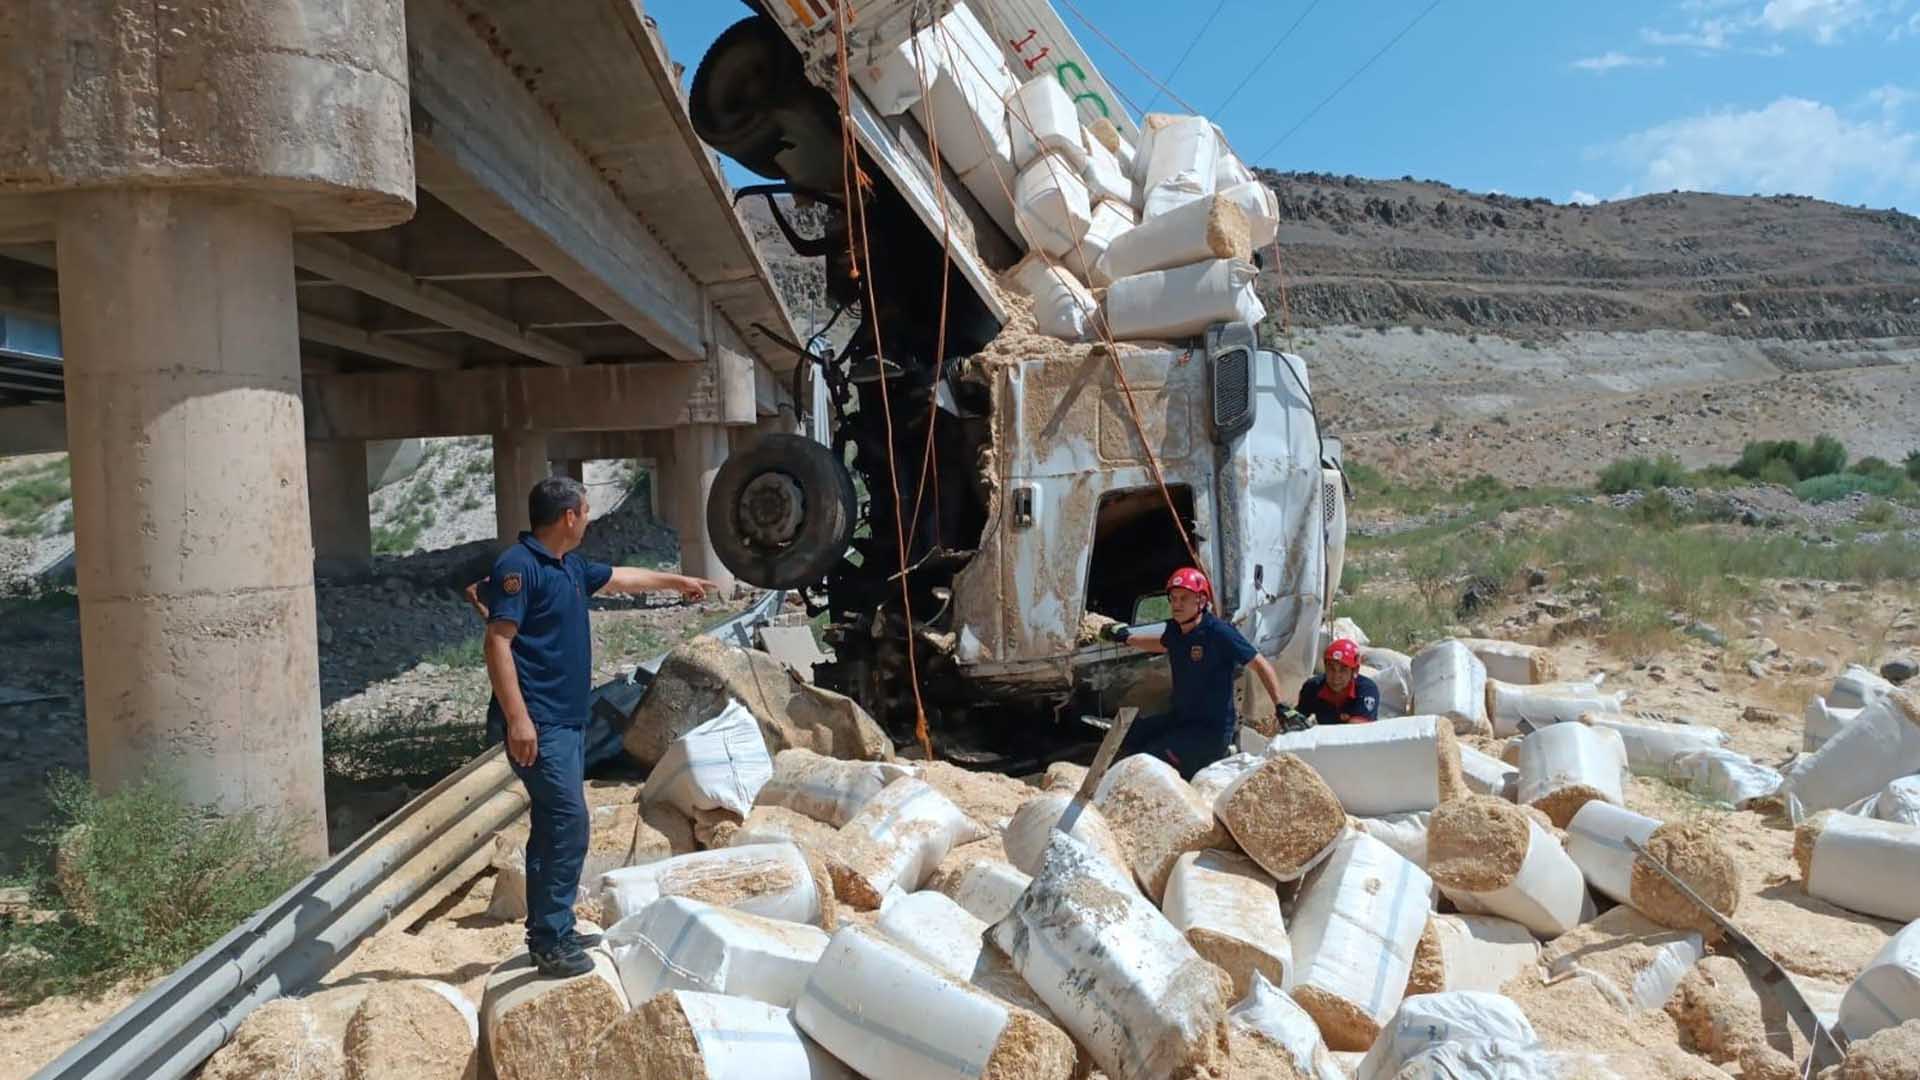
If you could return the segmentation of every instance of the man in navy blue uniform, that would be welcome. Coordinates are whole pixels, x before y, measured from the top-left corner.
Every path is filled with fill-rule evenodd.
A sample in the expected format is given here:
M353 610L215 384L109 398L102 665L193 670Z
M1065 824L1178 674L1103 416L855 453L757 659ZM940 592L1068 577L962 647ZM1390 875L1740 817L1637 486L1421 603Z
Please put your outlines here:
M489 741L505 741L509 762L530 796L530 833L526 848L527 946L538 970L550 976L565 977L587 973L593 965L574 929L573 908L591 832L584 794L584 736L591 694L591 642L587 598L595 594L669 590L695 601L703 599L713 583L685 576L593 562L577 554L590 517L585 486L567 477L549 477L538 482L528 495L530 530L498 556L487 579L467 591L487 620L483 653L493 692L488 712Z
M1226 755L1236 733L1237 720L1233 697L1239 669L1251 666L1272 701L1283 700L1273 666L1233 626L1208 611L1212 597L1210 582L1199 569L1187 568L1174 572L1167 585L1172 616L1160 635L1138 634L1126 626L1108 626L1103 636L1142 651L1168 655L1172 677L1172 712L1135 719L1119 754L1150 753L1172 763L1186 779ZM1282 720L1276 707L1276 725Z
M1309 679L1302 685L1297 706L1299 712L1311 716L1317 725L1371 723L1378 719L1379 690L1373 680L1358 673L1360 654L1354 641L1342 638L1331 643L1324 654L1324 674Z

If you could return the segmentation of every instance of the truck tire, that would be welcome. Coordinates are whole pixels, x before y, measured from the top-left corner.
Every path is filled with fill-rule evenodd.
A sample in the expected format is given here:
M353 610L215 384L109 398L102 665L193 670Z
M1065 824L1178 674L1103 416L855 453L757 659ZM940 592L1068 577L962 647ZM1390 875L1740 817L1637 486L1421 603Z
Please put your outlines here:
M778 434L765 436L744 452L728 457L713 480L706 508L709 539L721 560L738 578L758 587L786 589L818 584L845 554L852 535L857 508L851 475L829 448L800 435Z
M723 32L699 62L688 94L689 117L697 135L708 145L761 175L786 179L807 189L838 195L842 176L838 113L832 98L807 81L801 58L772 18L761 15L742 20Z

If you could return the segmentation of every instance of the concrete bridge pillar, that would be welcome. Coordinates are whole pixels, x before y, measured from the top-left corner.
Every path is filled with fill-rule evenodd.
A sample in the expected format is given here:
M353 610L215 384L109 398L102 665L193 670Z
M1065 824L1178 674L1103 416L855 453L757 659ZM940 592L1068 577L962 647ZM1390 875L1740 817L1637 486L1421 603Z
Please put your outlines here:
M585 459L553 459L551 463L552 475L570 478L581 483L585 483Z
M527 496L537 481L550 474L545 432L514 431L497 433L493 436L493 465L497 538L502 547L515 542L521 532L530 529Z
M668 523L680 534L681 569L684 573L713 580L730 589L735 580L716 554L707 528L706 503L714 478L729 452L728 429L717 424L692 424L673 429L673 460L658 472L665 474L660 499Z
M231 808L258 808L283 823L304 855L326 854L312 561L291 239L293 231L383 228L411 216L414 196L402 6L382 0L208 0L167 6L116 0L0 4L0 195L12 235L55 240L66 370L90 769L95 784L109 790L155 770L182 780L188 798Z
M369 467L366 442L356 440L307 441L306 458L312 539L316 564L328 572L364 570L372 564L372 540L369 507Z

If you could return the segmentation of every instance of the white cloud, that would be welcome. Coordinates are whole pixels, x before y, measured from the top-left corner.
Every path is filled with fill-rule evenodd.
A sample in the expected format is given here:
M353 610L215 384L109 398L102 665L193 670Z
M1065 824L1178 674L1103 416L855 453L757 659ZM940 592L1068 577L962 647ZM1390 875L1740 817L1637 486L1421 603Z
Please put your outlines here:
M1831 44L1838 40L1847 29L1857 24L1872 21L1880 15L1880 6L1867 0L1770 0L1761 11L1759 19L1762 26L1776 34L1797 31L1809 34L1820 44Z
M1763 108L1749 110L1723 109L1660 125L1626 138L1613 148L1613 154L1639 170L1641 186L1652 191L1676 189L1745 194L1799 194L1853 201L1866 195L1901 194L1906 202L1920 186L1920 133L1901 129L1888 115L1855 121L1825 103L1784 96Z
M1617 51L1610 51L1602 55L1578 59L1571 64L1574 68L1601 74L1620 68L1639 67L1663 67L1666 61L1661 57L1644 57L1631 55Z
M1739 28L1728 19L1697 19L1688 30L1681 32L1666 32L1649 28L1641 31L1643 40L1649 44L1662 47L1687 47L1719 52L1730 47L1732 36Z
M1853 32L1888 26L1889 37L1899 37L1903 21L1908 31L1920 32L1920 14L1909 19L1904 11L1909 0L1687 0L1683 0L1679 9L1687 15L1683 29L1644 28L1641 32L1642 41L1654 46L1718 52L1735 49L1766 56L1779 55L1784 49L1775 38L1804 37L1823 45L1835 44Z
M1602 201L1600 197L1592 193L1579 189L1574 189L1568 199L1569 204L1583 206L1594 206Z
M1878 109L1886 120L1890 121L1896 118L1908 105L1920 100L1920 92L1888 83L1865 94L1865 101L1868 106Z

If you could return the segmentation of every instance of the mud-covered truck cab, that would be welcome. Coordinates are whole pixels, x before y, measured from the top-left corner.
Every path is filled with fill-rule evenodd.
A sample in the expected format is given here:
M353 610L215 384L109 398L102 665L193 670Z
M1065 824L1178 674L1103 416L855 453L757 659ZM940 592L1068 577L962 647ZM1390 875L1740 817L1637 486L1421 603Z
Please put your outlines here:
M726 31L699 66L690 102L696 128L711 145L783 183L742 190L823 207L824 232L804 236L769 202L795 250L825 259L828 295L856 328L834 356L814 358L825 437L769 436L731 457L715 479L708 503L709 530L721 558L745 582L802 591L835 654L815 679L852 696L898 734L912 730L922 708L941 755L1011 767L1087 735L1080 718L1165 702L1166 664L1097 637L1104 623L1149 624L1164 616L1164 581L1196 560L1215 582L1217 608L1290 678L1312 671L1321 624L1337 582L1346 526L1338 444L1318 430L1305 362L1260 344L1256 300L1157 340L1116 340L1103 328L1076 342L1039 332L1035 304L1007 284L1043 253L1009 204L1016 197L1005 101L1028 80L1052 78L1072 92L1073 132L1096 122L1125 154L1141 136L1047 4L1016 0L945 4L853 3L843 24L830 6L776 2Z

